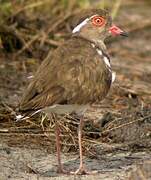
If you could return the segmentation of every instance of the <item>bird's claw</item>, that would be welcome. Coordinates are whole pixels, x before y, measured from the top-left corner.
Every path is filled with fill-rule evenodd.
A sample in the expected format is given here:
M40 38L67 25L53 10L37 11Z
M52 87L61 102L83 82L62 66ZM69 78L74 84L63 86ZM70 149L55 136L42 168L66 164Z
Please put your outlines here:
M80 167L80 168L76 170L74 174L78 174L83 175L89 174L89 170L88 172L84 167Z
M69 174L69 172L65 170L61 167L58 167L57 172L57 173L62 174Z

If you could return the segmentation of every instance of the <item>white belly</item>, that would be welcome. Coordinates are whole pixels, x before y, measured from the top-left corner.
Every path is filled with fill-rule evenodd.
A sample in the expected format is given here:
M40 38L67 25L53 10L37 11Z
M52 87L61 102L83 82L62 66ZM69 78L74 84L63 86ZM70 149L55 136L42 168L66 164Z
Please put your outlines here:
M63 114L68 114L75 113L79 115L85 114L83 113L88 109L89 105L79 105L75 104L69 105L63 105L55 104L57 105L50 106L43 109L42 111L48 114L50 113Z

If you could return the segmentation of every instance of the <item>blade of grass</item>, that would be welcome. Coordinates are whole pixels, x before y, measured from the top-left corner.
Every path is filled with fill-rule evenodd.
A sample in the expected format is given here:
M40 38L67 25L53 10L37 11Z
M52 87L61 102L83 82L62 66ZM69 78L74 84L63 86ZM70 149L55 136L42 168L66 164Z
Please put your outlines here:
M121 5L122 0L117 0L114 4L112 9L112 13L111 13L113 20L115 18L118 12Z

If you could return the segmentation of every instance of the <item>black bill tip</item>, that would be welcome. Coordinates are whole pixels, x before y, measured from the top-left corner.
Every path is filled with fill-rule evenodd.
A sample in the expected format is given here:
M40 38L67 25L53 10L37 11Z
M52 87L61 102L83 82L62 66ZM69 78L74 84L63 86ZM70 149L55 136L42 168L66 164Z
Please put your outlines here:
M124 31L120 33L121 36L128 37L128 33Z

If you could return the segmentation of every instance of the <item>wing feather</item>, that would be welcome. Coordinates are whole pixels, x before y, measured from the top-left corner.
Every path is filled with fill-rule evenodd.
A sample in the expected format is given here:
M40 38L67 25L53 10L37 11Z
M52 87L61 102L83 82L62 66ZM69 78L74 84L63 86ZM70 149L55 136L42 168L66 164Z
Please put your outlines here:
M110 78L112 78L107 75L110 74L107 69L103 70L104 65L103 61L100 61L100 58L95 49L93 49L90 43L80 40L75 39L71 39L71 40L55 50L53 54L47 59L45 59L37 71L34 78L28 87L21 101L20 106L20 110L26 111L27 110L34 110L41 109L47 106L50 106L54 104L85 104L96 101L95 100L103 97L103 93L106 93L106 90L104 90L104 84L101 83L106 81L104 78L104 74Z

